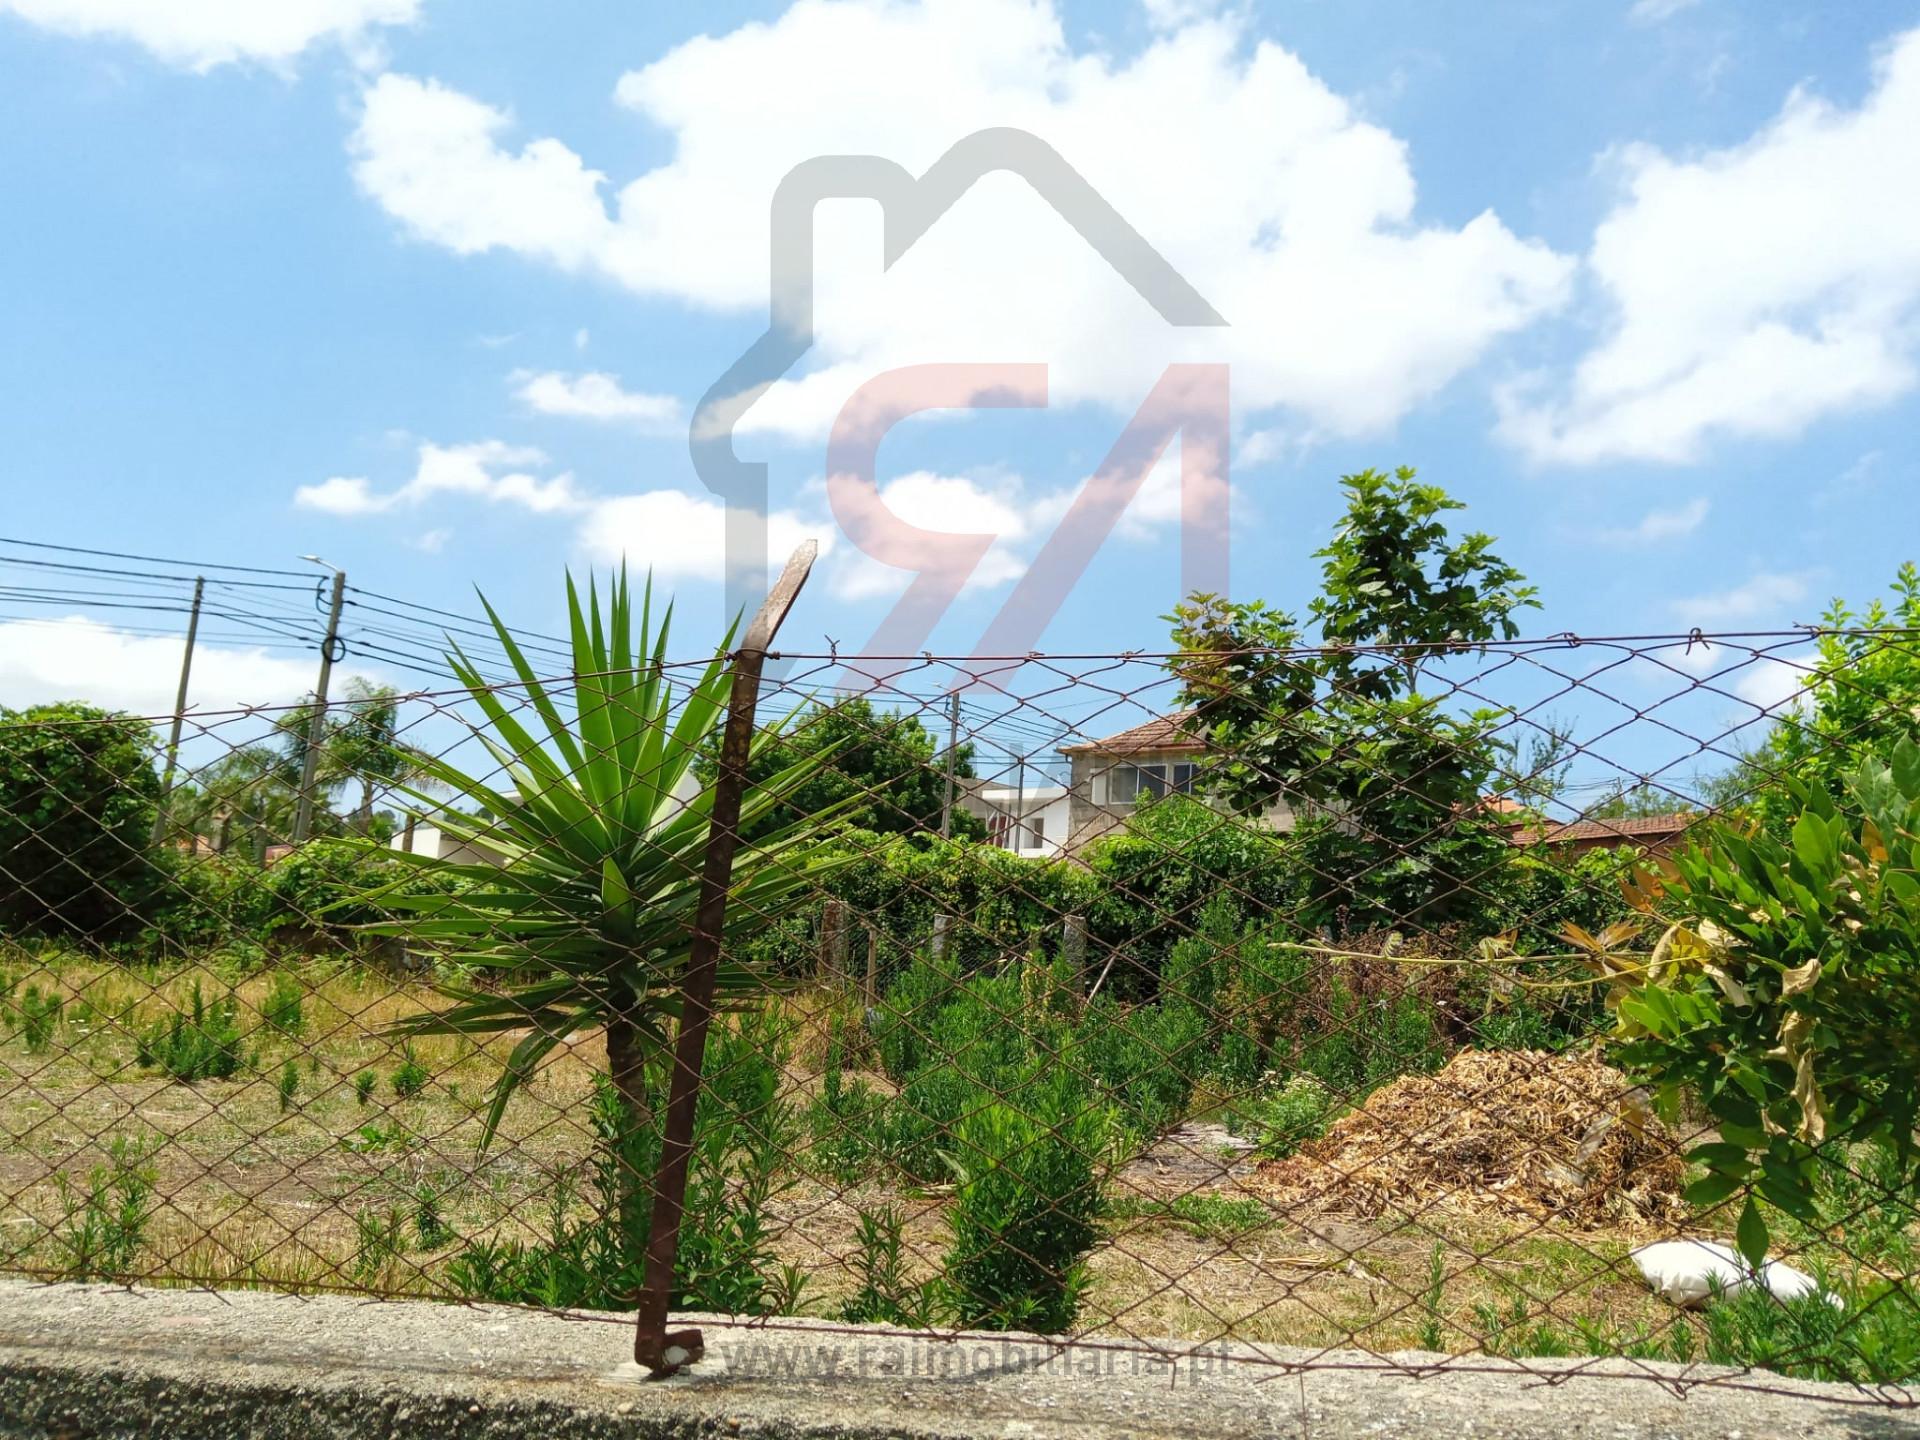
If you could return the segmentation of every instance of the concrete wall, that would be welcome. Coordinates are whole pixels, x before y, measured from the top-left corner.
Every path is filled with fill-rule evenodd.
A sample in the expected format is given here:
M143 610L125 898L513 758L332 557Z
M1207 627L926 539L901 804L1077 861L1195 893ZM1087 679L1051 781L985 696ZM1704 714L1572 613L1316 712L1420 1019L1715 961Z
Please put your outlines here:
M1862 1402L1862 1390L1627 1360L1501 1361L1215 1345L1176 1363L1111 1343L1061 1347L1020 1336L847 1335L817 1320L705 1326L712 1360L694 1374L643 1384L632 1367L628 1316L542 1314L495 1307L0 1282L0 1440L157 1437L164 1440L641 1440L645 1437L1013 1437L1280 1436L1315 1440L1551 1437L1555 1440L1688 1440L1721 1437L1885 1440L1920 1435L1917 1415Z

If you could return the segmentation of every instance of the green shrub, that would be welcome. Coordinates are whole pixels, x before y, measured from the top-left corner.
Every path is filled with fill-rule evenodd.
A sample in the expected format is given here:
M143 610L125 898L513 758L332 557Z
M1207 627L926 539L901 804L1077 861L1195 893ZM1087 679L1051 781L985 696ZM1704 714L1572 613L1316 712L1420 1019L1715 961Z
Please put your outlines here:
M249 857L230 852L223 855L188 855L166 848L153 855L159 879L149 911L150 929L143 942L150 959L162 953L195 954L238 947L256 954L273 906L266 875Z
M1920 1303L1908 1282L1882 1282L1860 1287L1832 1286L1838 1305L1818 1294L1784 1302L1755 1287L1711 1304L1706 1311L1705 1359L1709 1364L1761 1368L1804 1379L1862 1384L1910 1384L1920 1379Z
M851 1265L860 1282L855 1292L841 1305L839 1319L844 1323L856 1325L888 1324L922 1329L933 1322L936 1298L931 1287L909 1282L903 1261L904 1216L898 1206L890 1205L874 1210L859 1210L856 1219L856 1254Z
M286 971L275 971L262 1005L262 1019L267 1026L283 1036L290 1038L299 1036L305 1030L304 1001L306 990L297 977Z
M1217 1030L1224 1022L1224 1000L1236 977L1242 925L1239 902L1224 894L1209 900L1200 911L1194 932L1174 942L1168 952L1160 987L1161 997L1192 1007L1208 1018L1210 1029Z
M422 1093L431 1079L431 1073L418 1058L409 1042L402 1046L402 1058L391 1077L392 1090L398 1100L413 1099Z
M238 1001L231 995L206 1005L199 980L194 980L188 1011L173 1011L167 1019L143 1031L136 1041L136 1062L142 1066L164 1070L172 1079L187 1082L231 1077L239 1068L242 1060L241 1035L237 1017Z
M280 1073L277 1084L277 1091L280 1111L284 1114L293 1108L299 1087L299 1072L293 1059L289 1058L285 1063Z
M74 935L96 944L137 929L152 903L159 876L147 853L160 782L151 761L152 729L147 721L78 703L58 703L0 712L0 855L5 857L5 884L0 887L0 928L9 934Z
M131 1276L150 1221L156 1176L148 1146L120 1135L110 1143L108 1163L92 1168L84 1191L76 1190L64 1173L57 1180L64 1214L52 1237L61 1276L70 1280L123 1279Z
M1278 1092L1256 1100L1239 1109L1238 1115L1263 1158L1281 1158L1292 1153L1302 1144L1321 1137L1339 1109L1333 1095L1322 1081L1309 1074L1300 1074L1290 1078Z
M804 1277L778 1262L772 1251L768 1219L795 1137L790 1108L776 1098L790 1046L787 1029L770 1014L742 1016L710 1037L706 1073L710 1080L698 1103L673 1303L678 1308L745 1314L789 1313L799 1302ZM660 1057L643 1075L649 1099L644 1119L634 1124L611 1082L599 1075L588 1114L598 1141L590 1171L591 1202L576 1219L570 1184L557 1188L545 1239L468 1241L449 1261L446 1274L455 1291L471 1298L556 1307L631 1310L644 1279L644 1254L652 1216L652 1181L658 1169L670 1058Z
M1472 1029L1472 1047L1481 1050L1544 1050L1560 1048L1568 1040L1534 1004L1522 1000L1497 1009L1489 1009L1476 1016Z
M811 1163L823 1173L842 1184L856 1184L870 1172L884 1148L882 1130L885 1102L864 1080L856 1079L849 1085L844 1076L845 1041L837 1020L830 1034L821 1090L807 1112Z
M367 896L394 881L408 880L423 885L430 883L383 856L371 855L345 842L317 840L300 847L271 865L258 880L257 922L262 932L281 944L301 948L317 945L355 951L364 943L354 928L391 919L393 914Z
M1788 837L1715 825L1697 829L1690 846L1674 855L1668 880L1645 877L1641 897L1673 922L1659 948L1660 960L1617 996L1619 1053L1630 1066L1653 1077L1667 1106L1685 1089L1697 1096L1721 1136L1691 1152L1711 1172L1687 1192L1694 1204L1711 1205L1748 1190L1735 1240L1756 1262L1767 1245L1768 1223L1753 1194L1805 1221L1818 1217L1819 1147L1872 1143L1888 1150L1900 1188L1909 1192L1920 1176L1915 1134L1920 1094L1920 897L1920 747L1902 739L1889 764L1871 761L1852 776L1854 810L1841 811L1826 787L1782 780L1801 808Z
M1100 1169L1107 1142L1105 1113L1062 1071L1047 1082L1030 1088L1026 1112L996 1101L960 1122L957 1150L961 1179L948 1217L953 1239L944 1261L944 1285L956 1321L961 1327L1058 1333L1070 1327L1088 1278L1083 1259L1097 1237L1096 1221L1101 1209Z
M413 1214L415 1233L419 1246L427 1250L438 1249L454 1238L453 1232L446 1222L443 1211L443 1192L431 1181L422 1181L415 1192Z
M1291 913L1298 883L1284 840L1260 826L1230 820L1209 805L1180 795L1140 805L1122 830L1095 841L1083 854L1091 890L1086 902L1090 937L1097 951L1118 954L1107 986L1120 998L1146 999L1156 991L1162 970L1176 944L1199 931L1209 908L1218 929L1237 928L1242 907L1253 913Z
M1207 1064L1206 1021L1194 1007L1176 1002L1123 1006L1103 995L1088 1006L1075 1032L1074 1065L1093 1079L1113 1104L1119 1129L1134 1140L1150 1139L1185 1116L1195 1080Z
M17 1021L22 1040L29 1054L43 1054L50 1048L62 1016L63 1000L58 992L50 988L43 992L36 984L28 984L17 1005Z
M352 1279L363 1288L392 1288L396 1278L395 1270L407 1251L402 1211L395 1207L380 1208L364 1207L353 1214L356 1233L356 1247L351 1269Z
M884 1072L897 1083L906 1083L926 1063L930 1053L928 1036L935 1014L956 995L960 982L959 966L949 958L941 963L920 955L893 982L873 1021L874 1037Z
M1014 955L1057 953L1064 917L1084 912L1095 886L1082 868L1069 862L1026 859L996 846L923 834L883 836L854 829L825 847L833 866L824 876L821 899L807 912L782 924L762 927L742 945L743 959L791 970L813 966L823 908L828 898L839 901L881 933L880 976L886 986L930 948L937 915L952 916L946 955L961 971L972 971Z
M958 1125L963 1117L987 1103L989 1093L952 1065L943 1064L922 1068L886 1106L880 1122L880 1143L884 1155L906 1180L923 1185L950 1182L954 1174L953 1158Z
M1301 1047L1296 1068L1317 1078L1338 1097L1355 1104L1380 1085L1405 1074L1429 1072L1445 1062L1446 1052L1437 1031L1435 1007L1423 994L1409 987L1367 999L1355 996L1337 976L1328 985L1326 1008L1320 1026Z

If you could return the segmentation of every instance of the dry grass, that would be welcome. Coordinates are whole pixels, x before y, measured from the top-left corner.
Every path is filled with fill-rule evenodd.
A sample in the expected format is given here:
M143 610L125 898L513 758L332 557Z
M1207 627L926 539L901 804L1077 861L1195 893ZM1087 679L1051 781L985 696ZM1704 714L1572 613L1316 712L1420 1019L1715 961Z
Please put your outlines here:
M68 1014L46 1054L29 1054L18 1033L0 1039L0 1268L43 1275L60 1271L61 1178L81 1186L119 1135L150 1144L156 1208L134 1276L157 1283L309 1290L345 1287L424 1295L448 1294L445 1261L462 1239L541 1235L560 1186L581 1176L594 1148L585 1110L604 1057L598 1036L577 1036L544 1063L484 1157L478 1150L486 1094L512 1041L415 1040L414 1051L433 1078L416 1098L398 1099L390 1083L402 1050L380 1031L430 1001L426 987L331 964L303 968L305 1031L283 1038L261 1021L269 976L235 977L204 966L152 975L78 961L9 971L17 992L30 983L62 993ZM1604 1227L1578 1232L1511 1217L1464 1216L1440 1207L1334 1211L1276 1204L1270 1189L1250 1185L1244 1165L1217 1163L1179 1181L1197 1202L1116 1176L1114 1194L1125 1200L1088 1262L1092 1277L1081 1325L1108 1333L1405 1349L1434 1321L1428 1281L1436 1241L1449 1272L1437 1309L1449 1349L1475 1349L1483 1307L1522 1305L1566 1325L1578 1317L1627 1324L1664 1324L1663 1311L1622 1264L1630 1236ZM771 1212L777 1254L809 1275L805 1310L830 1316L857 1286L855 1230L861 1210L897 1202L904 1210L908 1278L931 1279L947 1246L944 1193L899 1194L871 1183L846 1188L809 1172L803 1151ZM135 1035L184 1003L196 978L207 996L237 994L249 1062L234 1079L182 1085L135 1064ZM833 1016L848 1006L844 994L815 989L786 1000L796 1024L788 1097L803 1107L815 1092ZM430 1196L449 1233L427 1249L418 1233L422 1196ZM290 1058L299 1077L293 1107L282 1113L276 1081ZM360 1104L353 1080L368 1069L378 1077L371 1104ZM368 1245L383 1226L398 1230L398 1246ZM1210 1225L1208 1207L1225 1205L1232 1224Z

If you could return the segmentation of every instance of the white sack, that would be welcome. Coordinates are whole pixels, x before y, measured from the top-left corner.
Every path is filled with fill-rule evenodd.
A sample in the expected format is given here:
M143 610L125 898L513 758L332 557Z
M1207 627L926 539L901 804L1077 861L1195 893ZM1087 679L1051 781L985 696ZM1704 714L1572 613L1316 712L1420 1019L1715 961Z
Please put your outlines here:
M1756 1274L1731 1246L1717 1242L1693 1240L1668 1240L1647 1245L1630 1252L1651 1289L1678 1306L1692 1308L1709 1301L1715 1281L1724 1295L1733 1296L1754 1283L1781 1300L1792 1300L1819 1292L1817 1282L1806 1273L1778 1261L1768 1260Z

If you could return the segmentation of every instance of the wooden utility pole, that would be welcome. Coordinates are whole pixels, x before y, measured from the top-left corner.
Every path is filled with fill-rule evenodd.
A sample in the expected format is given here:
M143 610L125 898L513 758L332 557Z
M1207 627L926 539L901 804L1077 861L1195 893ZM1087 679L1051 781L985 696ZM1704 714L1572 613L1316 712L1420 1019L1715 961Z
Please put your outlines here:
M196 577L191 605L165 767L163 772L151 840L156 847L162 842L166 828L171 790L174 782L185 711L188 699L191 670L204 594L204 577Z
M327 704L332 666L341 649L338 634L345 582L345 571L336 571L333 578L327 632L321 646L321 661L302 763L302 771L292 843L297 846L309 839L315 810L315 788L320 752L324 742Z
M949 712L949 737L945 765L945 793L942 810L941 833L943 839L951 836L956 780L955 775L960 713L960 695L957 687L950 695Z

